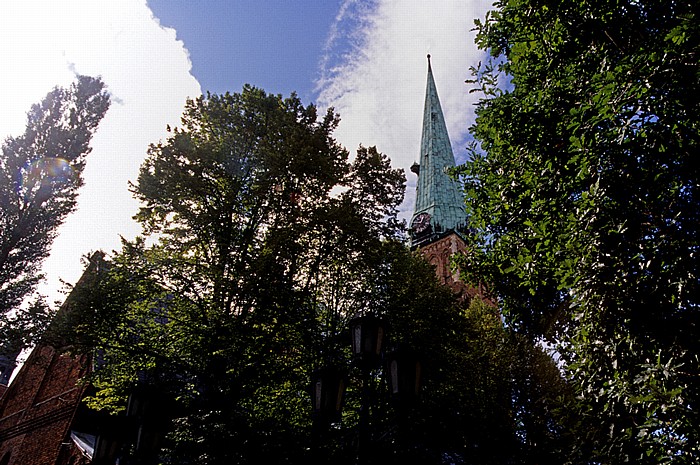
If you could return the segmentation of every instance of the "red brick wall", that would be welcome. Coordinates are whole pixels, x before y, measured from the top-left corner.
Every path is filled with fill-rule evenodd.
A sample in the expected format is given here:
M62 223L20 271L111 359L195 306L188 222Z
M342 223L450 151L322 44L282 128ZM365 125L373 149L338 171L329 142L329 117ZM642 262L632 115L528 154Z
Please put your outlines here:
M60 352L49 346L38 346L29 357L0 400L0 461L10 452L8 465L50 465L87 463L70 439L70 425L82 395L82 387L77 386L78 379L85 374L88 365L86 356L76 357Z
M459 295L461 300L467 303L476 295L481 296L484 300L489 301L485 296L485 292L481 285L477 288L469 286L460 280L458 271L452 270L451 263L451 257L456 254L466 252L466 244L457 234L452 233L434 242L421 247L420 251L429 263L435 266L436 275L441 282L452 289Z

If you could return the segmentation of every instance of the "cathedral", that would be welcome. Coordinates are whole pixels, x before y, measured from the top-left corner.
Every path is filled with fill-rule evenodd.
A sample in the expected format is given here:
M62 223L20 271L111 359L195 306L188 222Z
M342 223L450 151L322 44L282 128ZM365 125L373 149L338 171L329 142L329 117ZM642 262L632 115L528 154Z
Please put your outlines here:
M123 431L139 428L138 448L144 437L151 437L139 422L138 408L131 398L126 417L121 421L92 413L83 405L82 400L90 388L78 381L91 369L91 361L87 355L71 355L69 345L54 347L58 344L43 343L36 347L11 384L6 386L15 360L0 360L0 465L50 465L111 464L120 443L124 442ZM421 253L435 268L438 279L457 292L464 303L481 292L462 283L451 265L451 256L465 251L464 235L467 230L467 217L459 184L448 174L455 162L428 55L428 70L419 163L414 164L410 169L418 175L415 207L410 223L410 246ZM102 254L95 254L81 281L94 275L102 262ZM59 312L68 312L72 300L70 295ZM148 451L154 447L143 447Z

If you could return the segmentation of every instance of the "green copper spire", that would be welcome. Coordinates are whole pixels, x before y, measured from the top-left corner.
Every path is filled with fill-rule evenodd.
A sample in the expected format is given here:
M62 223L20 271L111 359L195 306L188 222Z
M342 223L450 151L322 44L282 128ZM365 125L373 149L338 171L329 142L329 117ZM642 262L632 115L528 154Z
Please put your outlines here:
M467 219L463 198L458 183L447 174L447 170L455 166L455 161L431 68L430 55L428 55L428 73L419 166L414 165L412 169L418 176L416 191L416 202L411 224L411 246L422 245L437 239L452 231L459 232L466 227Z

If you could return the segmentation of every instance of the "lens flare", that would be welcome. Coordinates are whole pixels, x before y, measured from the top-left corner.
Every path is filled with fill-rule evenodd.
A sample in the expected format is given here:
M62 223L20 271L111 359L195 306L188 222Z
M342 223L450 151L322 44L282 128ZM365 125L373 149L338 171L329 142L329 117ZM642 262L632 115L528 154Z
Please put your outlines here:
M35 197L39 197L40 202L46 200L54 190L72 181L74 177L74 171L67 160L57 157L43 157L28 164L25 168L21 170L21 178L18 188L19 192L23 195L26 202Z

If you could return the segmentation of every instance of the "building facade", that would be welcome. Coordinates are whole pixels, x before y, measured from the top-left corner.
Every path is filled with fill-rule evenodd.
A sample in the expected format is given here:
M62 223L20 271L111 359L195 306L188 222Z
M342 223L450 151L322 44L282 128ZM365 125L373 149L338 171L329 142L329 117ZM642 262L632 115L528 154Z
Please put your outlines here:
M88 368L87 356L72 356L60 348L42 344L34 349L0 400L0 465L18 465L77 464L88 463L87 459L71 439L71 425L77 413L84 394L84 387L78 384L79 379L85 375Z
M89 394L90 386L80 382L92 369L91 356L83 354L73 354L69 345L50 327L45 338L32 351L9 386L5 388L0 399L0 465L81 465L90 463L94 465L113 463L124 434L130 430L123 418L119 419L88 409L83 402L84 397ZM101 252L92 256L89 266L75 287L79 288L88 280L97 275L103 262ZM71 312L72 292L59 310L53 322L58 323Z
M0 400L0 465L49 465L66 464L77 465L88 462L81 451L71 439L71 426L77 416L86 388L77 382L88 373L89 360L86 355L71 355L67 345L44 341L36 346L24 362L12 383L6 388ZM59 311L59 315L64 314L69 306L70 297Z

